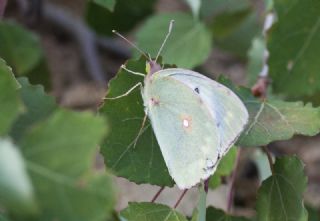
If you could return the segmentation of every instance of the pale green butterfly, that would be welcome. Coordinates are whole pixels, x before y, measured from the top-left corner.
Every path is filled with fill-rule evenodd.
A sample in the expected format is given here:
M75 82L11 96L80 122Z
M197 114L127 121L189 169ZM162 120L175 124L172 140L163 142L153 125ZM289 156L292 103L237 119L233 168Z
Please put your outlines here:
M127 95L137 87L141 87L145 110L146 115L143 122L149 117L153 129L169 172L175 182L180 189L187 189L208 178L214 173L220 160L228 151L243 130L248 121L248 113L246 108L240 99L229 89L223 85L205 76L191 70L176 68L162 69L156 62L165 43L171 33L173 21L171 21L168 33L158 52L155 60L153 60L132 43L115 31L114 32L138 50L148 58L147 69L147 75L129 70L123 65L122 68L130 73L144 77L144 87L140 82L134 86L124 94L117 97L106 99L116 99Z

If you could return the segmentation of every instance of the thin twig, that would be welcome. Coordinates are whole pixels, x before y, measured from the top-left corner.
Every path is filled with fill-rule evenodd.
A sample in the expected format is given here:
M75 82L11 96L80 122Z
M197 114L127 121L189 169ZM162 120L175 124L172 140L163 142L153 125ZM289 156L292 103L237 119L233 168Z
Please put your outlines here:
M210 178L209 178L205 180L204 183L204 189L207 194L209 189L209 184Z
M43 0L28 0L30 1L26 1L28 6L24 12L25 22L30 25L36 24L37 23L41 20L43 8Z
M18 11L19 10L21 15L23 16L27 16L26 15L29 10L29 5L28 1L24 0L16 0L16 2L18 7Z
M123 46L113 39L105 37L97 36L96 34L96 42L99 47L106 50L111 53L122 58L127 59L131 57L131 53L129 49Z
M187 189L186 188L180 196L178 200L174 206L174 208L177 208L181 201L187 192L189 190Z
M151 203L154 203L155 201L159 196L165 188L166 187L161 187L159 190L154 196L151 201Z
M269 164L272 174L273 176L274 174L274 168L273 163L272 156L270 152L266 146L264 146L263 149L267 156Z
M120 57L126 58L130 57L130 53L128 49L125 48L111 38L97 36L81 19L75 17L65 10L61 8L46 1L43 3L42 8L43 9L42 14L43 18L48 22L56 26L66 33L72 36L77 41L80 48L84 63L89 73L94 80L98 82L106 82L106 75L102 67L98 53L97 46L99 46L104 49ZM25 15L28 10L28 6L27 1L23 0L16 0L20 8L21 14Z
M231 176L229 190L227 200L227 212L230 213L233 204L234 192L234 186L238 170L238 167L240 159L241 151L243 149L239 148L237 152L236 160L235 164L234 169Z
M3 17L7 3L7 0L0 0L0 19Z
M106 82L106 78L100 62L97 50L95 43L95 35L78 19L74 17L68 13L64 10L46 2L43 6L43 15L46 20L57 25L61 28L73 35L73 36L77 41L80 47L83 56L83 60L89 73L90 73L93 79L99 82Z

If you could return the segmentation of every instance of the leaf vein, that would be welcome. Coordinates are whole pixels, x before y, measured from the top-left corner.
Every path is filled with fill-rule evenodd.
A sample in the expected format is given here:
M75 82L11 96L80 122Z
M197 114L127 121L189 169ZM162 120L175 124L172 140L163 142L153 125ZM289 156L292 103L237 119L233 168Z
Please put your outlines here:
M248 134L256 123L258 122L258 118L259 118L264 108L265 104L266 103L262 102L258 111L254 118L254 120L250 125L246 131L245 134L248 135Z

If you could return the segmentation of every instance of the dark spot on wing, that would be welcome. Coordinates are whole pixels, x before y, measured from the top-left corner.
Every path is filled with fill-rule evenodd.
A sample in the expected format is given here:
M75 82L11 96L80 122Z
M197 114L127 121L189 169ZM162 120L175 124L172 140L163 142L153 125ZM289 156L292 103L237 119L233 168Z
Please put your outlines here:
M159 100L156 99L152 97L151 100L151 104L154 105L159 105Z
M221 125L221 123L219 121L217 124L218 129Z
M214 164L212 160L208 158L206 159L207 163L206 167L202 169L207 172L208 171L212 170L217 164L220 157L219 153L218 155L218 159Z
M200 91L198 87L197 87L193 90L197 93L200 94Z

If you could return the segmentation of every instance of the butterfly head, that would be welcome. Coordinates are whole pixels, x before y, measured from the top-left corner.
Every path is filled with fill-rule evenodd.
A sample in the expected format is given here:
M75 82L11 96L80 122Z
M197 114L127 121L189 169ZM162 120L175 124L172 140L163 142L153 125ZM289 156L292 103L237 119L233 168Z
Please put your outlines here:
M146 71L147 75L151 75L154 74L154 73L159 71L163 69L162 68L155 60L150 60L152 61L147 61L146 64Z
M164 47L172 31L174 20L171 20L169 26L168 32L164 40L161 45L160 49L158 51L155 59L153 60L149 54L148 55L144 52L136 45L127 39L122 35L116 31L114 29L112 32L117 35L124 40L133 47L137 49L147 60L146 67L146 71L147 75L151 75L158 71L162 70L162 69L161 65L157 63L157 62Z
M155 60L149 59L146 65L146 73L149 75L151 75L156 72L162 70L162 68L157 62L160 55L162 51L164 46L168 39L172 31L173 26L174 22L174 20L171 20L169 26L168 32L164 40L161 45L160 49L159 49L157 54Z

